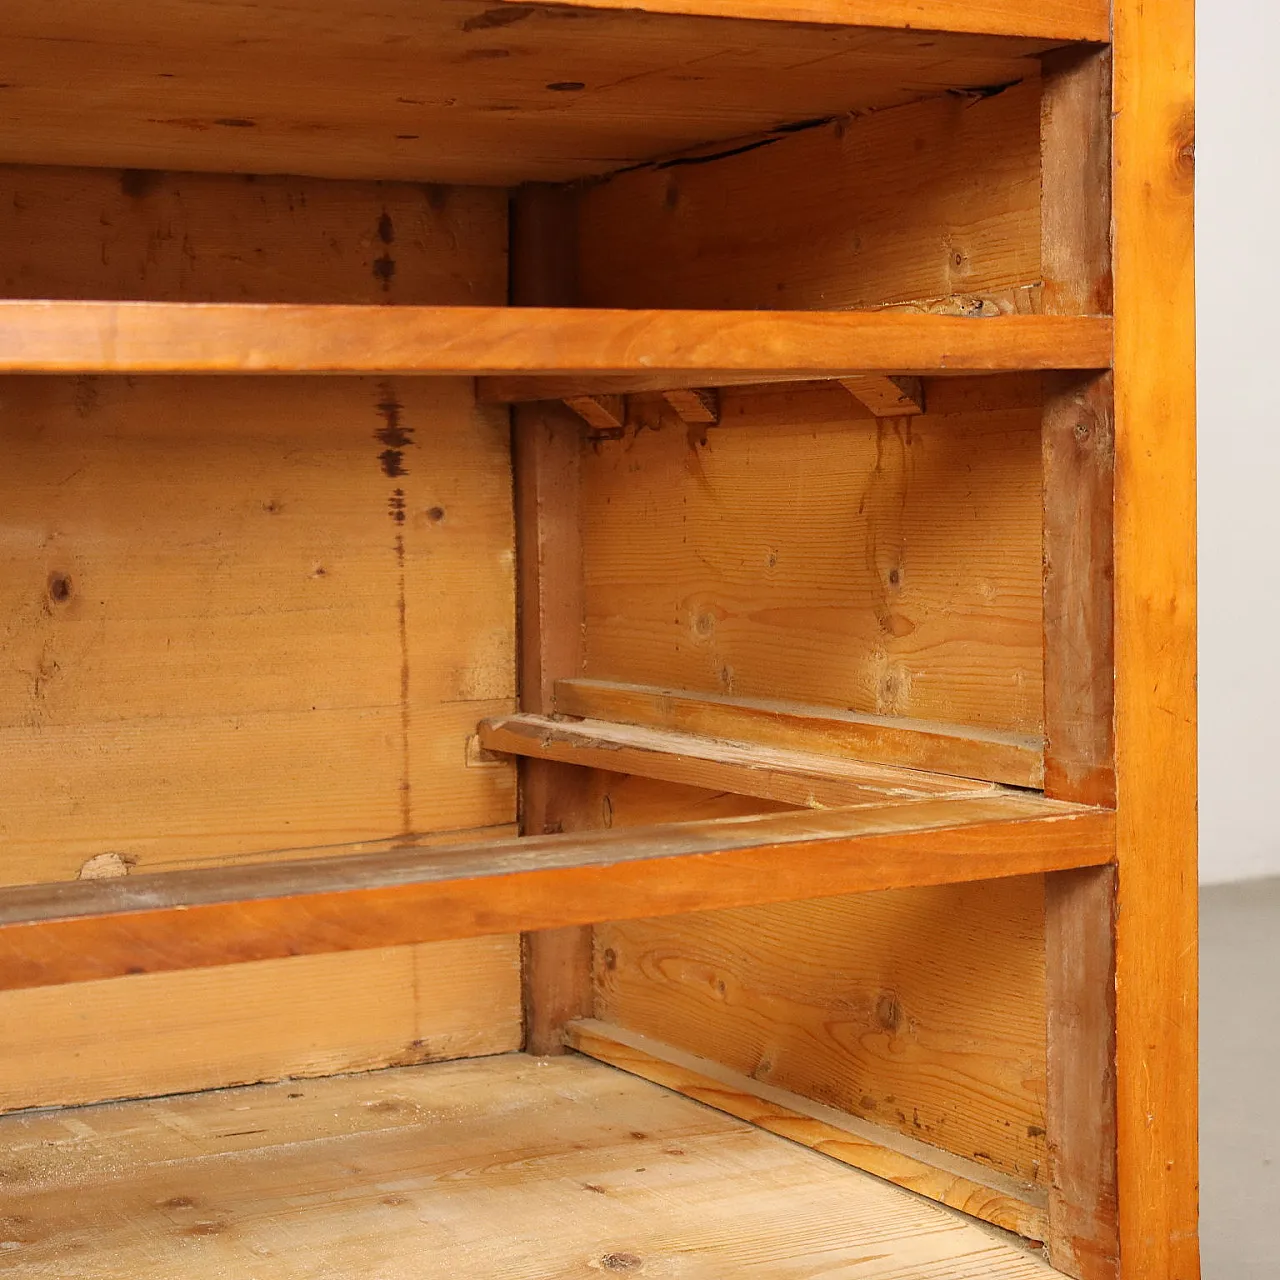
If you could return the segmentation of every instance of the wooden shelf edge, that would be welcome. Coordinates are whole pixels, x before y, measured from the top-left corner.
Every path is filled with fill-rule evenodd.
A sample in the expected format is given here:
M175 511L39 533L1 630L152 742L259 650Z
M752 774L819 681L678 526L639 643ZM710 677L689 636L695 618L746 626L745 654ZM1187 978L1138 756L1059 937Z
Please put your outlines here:
M791 1092L759 1081L710 1060L624 1028L593 1019L579 1019L565 1026L565 1045L585 1055L638 1076L928 1198L1029 1239L1045 1240L1048 1232L1048 1195L1044 1189L1006 1177L971 1161Z
M629 724L812 753L1034 789L1044 786L1044 741L1038 737L985 731L960 726L851 712L830 707L777 700L736 697L637 684L572 677L555 682L555 711L560 715Z
M1110 7L1106 0L1061 0L1047 5L1030 0L992 0L978 5L969 0L932 0L926 8L916 0L557 0L573 7L638 10L647 13L713 16L729 19L900 29L1106 43L1110 38ZM537 0L506 0L516 4L531 4Z
M646 384L715 386L721 381L766 381L876 373L929 374L1108 368L1111 361L1111 320L1106 317L1006 316L982 319L890 312L599 310L582 308L329 305L0 300L0 373L397 373L479 377L481 399L506 403L591 393L593 380L604 378Z
M832 808L890 803L900 800L996 793L994 784L763 744L728 740L667 729L587 719L562 720L528 713L486 719L478 727L479 744L488 751L638 776L812 808Z
M1009 792L836 810L807 810L661 826L502 840L426 850L403 842L382 852L12 888L0 892L0 990L240 962L467 937L553 929L613 919L642 918L911 886L970 881L1106 864L1114 860L1114 813Z

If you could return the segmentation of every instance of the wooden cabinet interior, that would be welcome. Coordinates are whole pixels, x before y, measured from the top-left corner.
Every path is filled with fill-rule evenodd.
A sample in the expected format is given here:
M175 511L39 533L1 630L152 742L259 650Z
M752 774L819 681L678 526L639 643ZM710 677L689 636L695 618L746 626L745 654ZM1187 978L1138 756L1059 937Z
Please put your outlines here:
M1194 1280L1194 1178L1194 461L1190 297L1190 5L1010 0L657 0L536 5L507 0L111 5L62 0L6 18L0 137L0 431L5 443L0 813L0 1110L70 1105L515 1052L597 1059L768 1131L1010 1233L990 1258L946 1253L947 1274ZM108 1014L125 1060L84 1053L87 1027ZM1161 307L1159 353L1141 334ZM924 1257L880 1241L905 1268Z

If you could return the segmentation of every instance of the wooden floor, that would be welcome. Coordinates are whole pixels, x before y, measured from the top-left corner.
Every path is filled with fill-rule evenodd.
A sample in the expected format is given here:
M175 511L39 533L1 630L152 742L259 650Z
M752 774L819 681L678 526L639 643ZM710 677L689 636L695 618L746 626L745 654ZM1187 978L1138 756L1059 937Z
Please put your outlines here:
M0 1274L18 1280L73 1276L84 1280L411 1280L460 1277L581 1278L618 1274L723 1280L734 1276L876 1280L1018 1280L1057 1275L1035 1256L949 1211L632 1076L576 1056L545 1061L512 1055L375 1073L9 1117L0 1123Z

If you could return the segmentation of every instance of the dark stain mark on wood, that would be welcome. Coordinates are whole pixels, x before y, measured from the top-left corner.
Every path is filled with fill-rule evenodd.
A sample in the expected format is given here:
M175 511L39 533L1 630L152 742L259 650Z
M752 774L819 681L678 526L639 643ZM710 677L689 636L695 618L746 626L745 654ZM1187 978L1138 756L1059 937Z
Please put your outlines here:
M533 10L513 7L487 10L464 21L460 29L465 32L471 32L506 27L522 21L534 15Z
M375 433L375 438L386 448L378 455L384 474L390 478L397 478L407 474L403 461L403 451L414 443L412 429L403 425L403 407L396 397L391 382L382 382L379 387L380 398L376 405L377 410L383 420L383 424Z
M546 86L547 90L558 92L575 92L584 90L586 86L584 82L576 81L560 81L548 83Z
M428 509L426 513L428 520L432 523L439 523L443 521L445 517L445 510L441 507L437 505Z
M120 173L120 189L123 195L132 199L142 198L154 191L161 181L163 176L159 171L127 169Z
M396 488L392 493L388 501L389 512L393 521L398 524L403 525L406 520L406 499L403 489Z
M235 117L214 118L213 124L228 128L252 128L256 127L257 122L251 119Z
M373 261L372 272L375 278L379 280L384 291L389 291L396 271L396 262L390 254L384 254Z
M65 603L72 596L72 581L69 575L61 571L52 571L48 579L48 596L56 603Z
M390 245L395 241L395 232L393 220L387 211L383 210L378 221L377 231L378 237L383 244Z

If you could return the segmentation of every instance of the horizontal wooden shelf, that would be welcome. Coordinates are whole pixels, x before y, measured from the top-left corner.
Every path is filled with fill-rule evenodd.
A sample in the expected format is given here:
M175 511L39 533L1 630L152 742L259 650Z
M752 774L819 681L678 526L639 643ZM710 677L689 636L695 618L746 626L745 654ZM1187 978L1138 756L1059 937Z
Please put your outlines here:
M1029 0L931 0L927 4L917 0L560 0L567 4L582 8L638 10L644 12L848 26L861 25L871 27L1041 37L1077 41L1105 42L1110 39L1110 5L1107 0L1051 0L1050 4ZM528 3L528 0L506 0L510 3Z
M1000 1174L983 1165L738 1072L723 1065L636 1032L593 1019L579 1019L565 1026L565 1043L578 1052L661 1085L837 1160L1029 1239L1047 1239L1047 1195L1044 1189Z
M1037 1254L975 1222L653 1083L575 1053L541 1059L512 1053L316 1079L303 1079L73 1109L41 1110L0 1118L0 1146L4 1151L5 1280L104 1279L155 1280L407 1280L532 1280L536 1277L849 1278L860 1280L1062 1280Z
M479 724L479 742L486 750L616 772L809 807L837 807L880 804L895 800L996 793L994 784L865 762L846 757L601 720L560 720L525 714L490 719Z
M961 797L918 799L859 808L791 812L649 827L502 840L426 850L403 840L385 851L299 860L21 887L0 891L0 990L266 959L668 915L902 887L979 880L1106 864L1114 859L1114 813L1022 795L979 792Z
M380 306L0 300L0 372L84 374L203 373L394 373L482 377L481 399L500 402L560 398L596 391L603 380L630 389L849 376L859 373L958 374L1053 369L1103 369L1111 364L1111 319L1104 317L1006 316L982 319L891 312L685 311L445 306Z
M861 714L836 708L777 700L745 698L593 679L561 679L555 685L555 710L560 715L661 729L774 748L783 748L1032 788L1044 785L1043 742L1039 737L982 730L936 722Z

